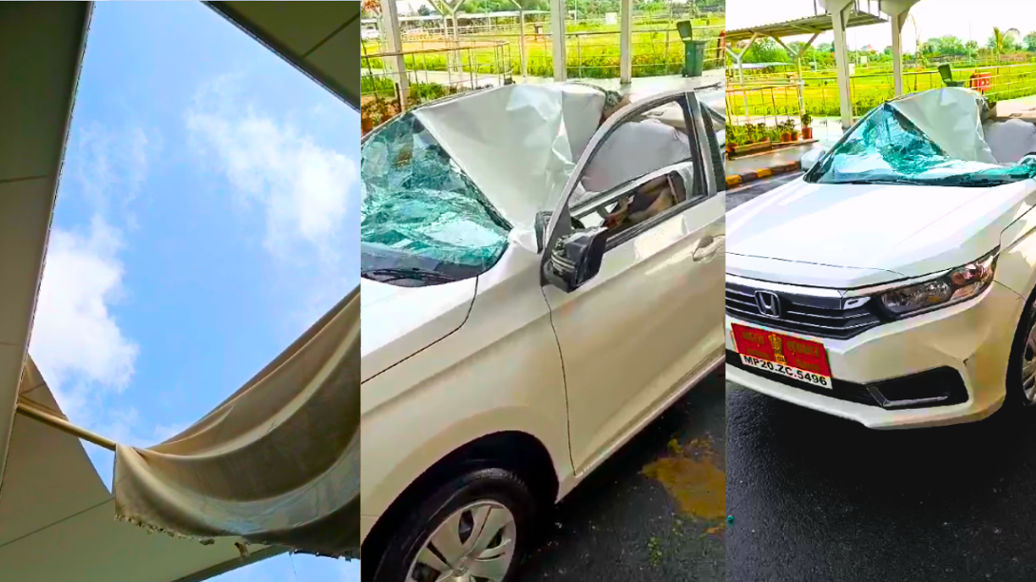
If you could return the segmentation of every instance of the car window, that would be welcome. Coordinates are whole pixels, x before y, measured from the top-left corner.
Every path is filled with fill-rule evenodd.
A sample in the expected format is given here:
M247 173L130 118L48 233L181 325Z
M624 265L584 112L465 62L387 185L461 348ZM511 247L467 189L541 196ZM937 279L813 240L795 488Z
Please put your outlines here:
M692 154L697 146L693 131L689 131L687 123L688 117L683 98L682 97L633 115L614 128L591 155L569 202L574 228L581 229L603 226L610 230L609 239L622 240L618 235L652 224L702 198L703 187Z
M368 137L361 147L361 275L369 279L404 286L417 286L441 283L477 276L495 264L506 248L510 226L497 212L479 189L459 167L411 112L392 121Z

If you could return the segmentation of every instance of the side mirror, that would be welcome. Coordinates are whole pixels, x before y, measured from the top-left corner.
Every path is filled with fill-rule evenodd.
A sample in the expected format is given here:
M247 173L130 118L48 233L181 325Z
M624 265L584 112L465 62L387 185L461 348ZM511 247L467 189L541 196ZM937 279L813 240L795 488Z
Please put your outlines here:
M801 158L800 163L802 172L805 172L811 169L827 152L826 148L820 147L815 147L806 152Z
M596 275L599 271L605 250L607 235L607 229L603 227L577 231L559 238L544 264L545 278L552 284L566 292L571 292Z

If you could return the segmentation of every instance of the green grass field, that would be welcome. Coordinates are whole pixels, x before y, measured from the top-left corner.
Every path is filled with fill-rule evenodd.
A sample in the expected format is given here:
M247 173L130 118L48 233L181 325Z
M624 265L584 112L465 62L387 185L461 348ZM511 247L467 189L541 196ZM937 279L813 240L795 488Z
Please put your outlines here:
M786 77L771 75L754 77L746 76L745 86L728 80L727 106L729 115L744 116L746 100L748 113L753 116L774 115L798 115L798 96L794 86L779 86L767 85L780 79L785 82ZM985 95L991 102L1036 94L1036 63L996 66L953 68L953 79L966 82L975 71L988 72L992 75L992 85ZM806 111L814 116L839 116L839 101L837 81L833 71L803 73L804 84L803 96ZM852 77L851 86L854 115L860 115L894 96L892 72L869 72ZM904 91L915 92L944 86L938 71L934 67L920 71L904 71Z
M619 25L589 24L570 24L567 28L567 73L572 78L606 78L619 76ZM673 20L638 20L632 36L633 51L633 75L637 77L678 74L684 65L684 47ZM493 43L499 45L462 51L459 58L465 71L475 70L483 74L499 74L506 71L516 75L520 73L518 28L494 30L492 34L462 37L462 42ZM527 66L529 75L547 77L553 76L553 62L550 42L546 36L534 34L532 25L526 25ZM705 51L705 68L723 67L723 58L717 54L717 35L723 24L722 18L696 19L692 25L709 41ZM407 55L407 67L412 70L446 71L447 66L446 52ZM443 48L440 41L404 41L404 51ZM361 59L361 68L382 68L379 58ZM364 47L368 54L376 54L379 49L377 41L366 41Z

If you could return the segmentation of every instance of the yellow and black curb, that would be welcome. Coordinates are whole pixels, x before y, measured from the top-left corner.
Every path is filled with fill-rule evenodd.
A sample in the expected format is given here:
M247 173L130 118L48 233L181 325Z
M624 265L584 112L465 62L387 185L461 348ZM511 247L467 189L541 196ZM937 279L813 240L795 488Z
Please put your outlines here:
M726 176L727 188L744 184L766 178L776 175L801 170L800 162L795 161L785 164L761 169L751 172Z

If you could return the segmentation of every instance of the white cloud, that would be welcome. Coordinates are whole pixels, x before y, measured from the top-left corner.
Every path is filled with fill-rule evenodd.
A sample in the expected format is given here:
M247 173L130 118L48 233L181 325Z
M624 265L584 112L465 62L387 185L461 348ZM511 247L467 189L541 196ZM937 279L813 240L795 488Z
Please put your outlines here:
M299 257L316 255L321 262L330 263L340 259L343 240L347 230L348 194L358 178L355 163L343 154L317 145L311 137L301 132L288 122L280 122L249 107L241 109L227 107L226 103L240 103L226 77L199 90L193 108L186 114L186 124L198 152L205 157L212 157L233 188L236 195L245 203L257 203L264 209L266 226L264 244L280 260L295 260Z
M358 234L358 197L349 195L358 185L357 163L343 153L320 145L312 136L300 130L291 122L292 112L283 112L280 118L258 110L238 93L235 77L223 76L201 87L184 118L195 153L223 175L243 210L258 206L264 217L263 245L287 275L281 279L291 281L308 295L293 306L289 314L291 333L296 333L314 321L348 290L346 265L356 265L346 260L346 253L355 253Z
M126 294L124 265L120 255L123 245L123 231L135 225L130 205L146 179L157 142L138 126L116 131L96 123L76 127L69 148L59 196L59 204L71 198L85 207L89 223L72 227L55 226L51 229L29 350L66 415L72 420L120 442L149 445L154 435L141 433L137 409L114 405L113 397L125 391L132 382L140 346L124 332L113 310Z
M111 312L111 308L124 295L122 262L116 257L120 246L119 233L96 215L84 235L54 227L51 233L34 323L30 352L70 417L88 419L99 417L89 409L100 393L122 392L131 381L139 349L136 343L126 337Z

